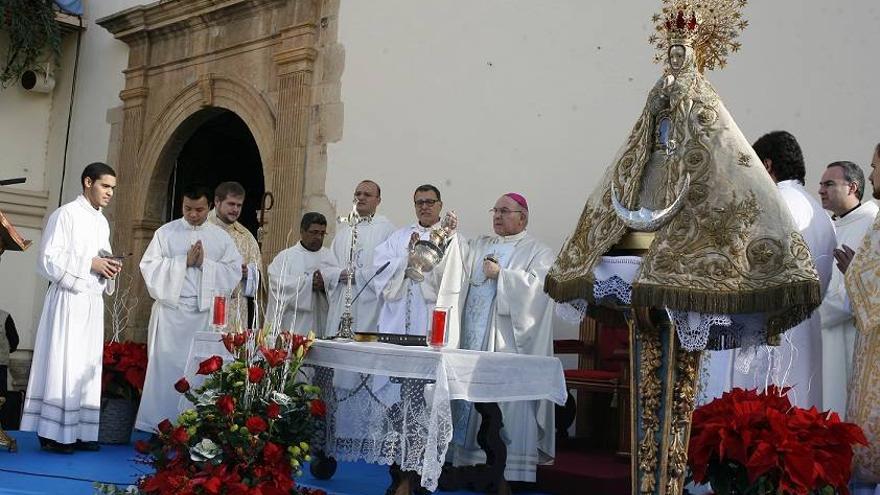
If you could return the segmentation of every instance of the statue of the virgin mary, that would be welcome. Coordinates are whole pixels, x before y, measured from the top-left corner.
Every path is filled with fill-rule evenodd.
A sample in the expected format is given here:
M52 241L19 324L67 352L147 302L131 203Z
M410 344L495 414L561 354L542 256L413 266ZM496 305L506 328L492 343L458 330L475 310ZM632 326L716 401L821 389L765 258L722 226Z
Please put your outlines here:
M546 279L545 289L557 301L583 300L594 302L594 269L602 257L615 247L634 243L632 233L653 232L653 236L637 236L647 249L632 285L632 305L711 314L761 314L767 340L802 321L820 302L818 278L806 245L767 172L710 83L703 77L703 70L725 66L726 56L740 47L734 38L746 24L739 12L744 0L666 1L662 14L655 15L658 34L652 37L665 64L664 74L651 90L641 115L597 188L591 193L576 227ZM744 344L732 336L723 344L713 338L711 347L735 347Z
M738 33L747 26L739 13L746 0L664 0L664 10L653 18L658 32L651 40L658 48L658 60L665 63L664 74L651 90L641 115L602 179L588 199L574 233L564 245L545 282L545 290L558 302L585 303L600 332L604 319L620 322L621 314L630 326L632 431L633 494L678 494L683 490L688 441L701 350L777 343L778 335L803 320L820 304L819 280L807 246L769 175L702 71L724 66L728 54L739 49Z

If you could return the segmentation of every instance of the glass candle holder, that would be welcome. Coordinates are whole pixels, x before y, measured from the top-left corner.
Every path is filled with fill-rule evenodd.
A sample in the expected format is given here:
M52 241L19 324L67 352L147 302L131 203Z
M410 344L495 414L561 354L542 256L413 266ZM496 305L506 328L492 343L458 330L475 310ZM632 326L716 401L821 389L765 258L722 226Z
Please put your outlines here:
M448 342L448 332L450 311L451 307L437 307L433 310L431 324L427 338L428 346L437 349L445 347Z
M215 294L213 299L212 312L212 325L215 329L219 330L226 327L227 323L227 296L222 294Z

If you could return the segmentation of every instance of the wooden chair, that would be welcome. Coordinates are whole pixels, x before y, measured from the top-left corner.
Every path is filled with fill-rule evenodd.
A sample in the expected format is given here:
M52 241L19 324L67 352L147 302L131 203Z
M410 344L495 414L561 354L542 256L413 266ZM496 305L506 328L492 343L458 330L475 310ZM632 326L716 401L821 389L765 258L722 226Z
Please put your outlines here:
M616 410L617 436L617 452L622 455L629 455L630 441L629 354L629 333L627 324L621 312L603 308L585 317L580 326L578 339L554 340L554 354L576 354L578 358L578 368L564 370L567 389L577 391L576 432L580 433L587 429L589 419L588 394L611 394L610 406Z

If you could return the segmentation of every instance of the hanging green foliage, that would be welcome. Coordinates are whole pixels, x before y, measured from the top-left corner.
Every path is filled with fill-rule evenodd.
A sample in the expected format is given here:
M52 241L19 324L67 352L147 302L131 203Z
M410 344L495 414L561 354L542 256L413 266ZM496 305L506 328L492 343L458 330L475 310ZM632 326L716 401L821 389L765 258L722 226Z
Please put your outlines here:
M52 0L0 0L0 32L4 33L8 41L8 48L0 69L0 85L6 87L12 82L18 80L23 72L46 62L43 57L47 50L55 63L60 55L61 37L60 30L55 17L55 8Z

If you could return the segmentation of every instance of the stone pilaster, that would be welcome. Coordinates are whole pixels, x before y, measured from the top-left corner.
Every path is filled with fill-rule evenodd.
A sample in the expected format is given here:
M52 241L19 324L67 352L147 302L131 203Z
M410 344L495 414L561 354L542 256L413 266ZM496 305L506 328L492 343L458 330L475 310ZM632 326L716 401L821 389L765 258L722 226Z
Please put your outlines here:
M302 213L304 186L304 174L308 136L312 78L317 52L313 47L317 27L311 24L304 24L286 31L280 50L275 53L274 60L277 65L278 78L274 168L270 173L266 190L273 193L275 201L274 207L269 213L267 235L263 243L263 259L269 262L282 250L299 238L299 219Z

